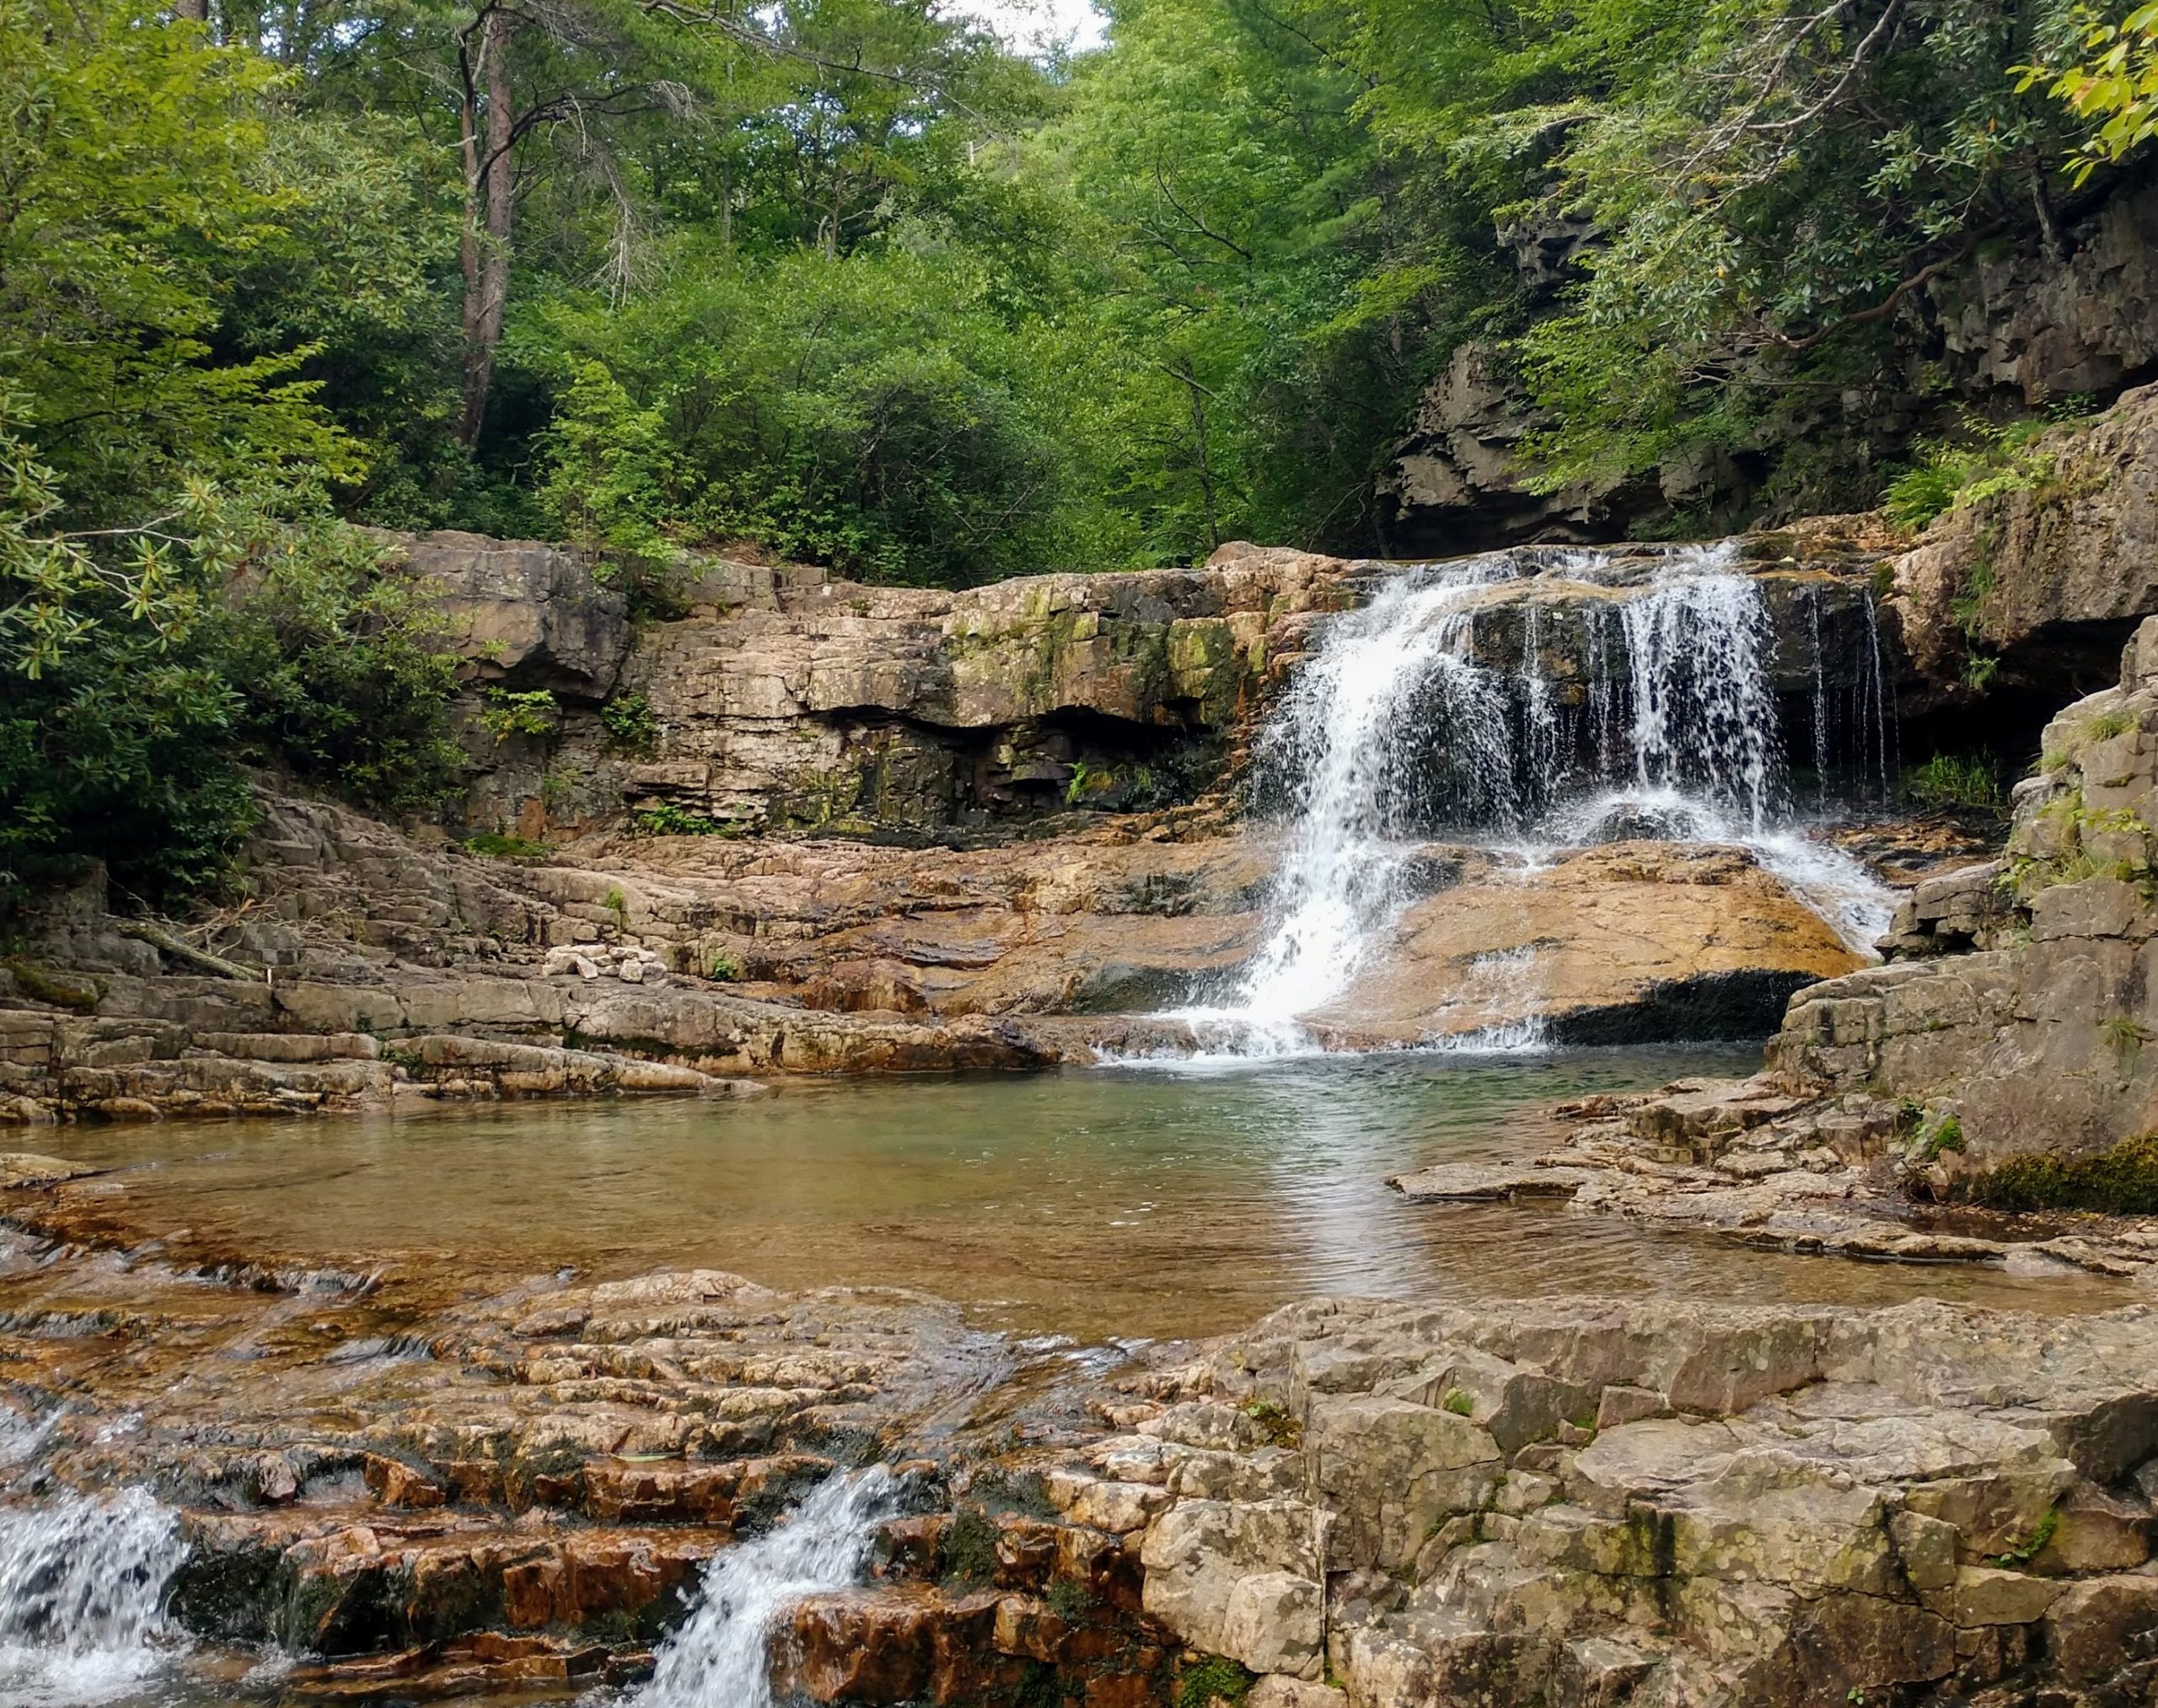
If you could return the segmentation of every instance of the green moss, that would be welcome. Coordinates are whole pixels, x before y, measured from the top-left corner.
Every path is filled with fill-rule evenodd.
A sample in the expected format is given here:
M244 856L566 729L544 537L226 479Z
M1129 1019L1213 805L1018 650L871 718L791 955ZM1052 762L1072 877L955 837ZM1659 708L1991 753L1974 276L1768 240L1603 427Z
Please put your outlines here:
M1270 1444L1278 1447L1294 1448L1301 1443L1302 1428L1297 1419L1274 1402L1255 1398L1245 1405L1243 1410L1263 1431Z
M993 1581L997 1567L998 1529L980 1506L968 1505L955 1513L942 1538L942 1582L949 1588L977 1588Z
M17 991L31 999L81 1013L94 1010L104 994L99 981L84 976L68 976L20 957L11 956L0 962L12 974Z
M1234 1661L1218 1657L1207 1657L1184 1668L1179 1678L1177 1699L1178 1708L1206 1708L1216 1700L1242 1704L1256 1682L1256 1675Z
M1957 1195L1965 1201L2010 1212L2065 1209L2128 1215L2158 1214L2158 1134L2147 1134L2127 1140L2102 1153L2074 1156L2046 1153L2014 1157L1967 1182Z
M1084 1625L1093 1618L1098 1605L1098 1598L1087 1585L1067 1579L1059 1579L1051 1584L1045 1597L1049 1610L1058 1618L1073 1625Z

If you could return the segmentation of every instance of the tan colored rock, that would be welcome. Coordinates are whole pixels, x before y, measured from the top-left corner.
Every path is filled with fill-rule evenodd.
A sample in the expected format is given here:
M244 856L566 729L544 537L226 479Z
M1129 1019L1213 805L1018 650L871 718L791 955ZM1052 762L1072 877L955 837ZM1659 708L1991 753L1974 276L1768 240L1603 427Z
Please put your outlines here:
M1661 843L1621 843L1589 849L1539 870L1532 884L1504 867L1492 867L1406 910L1385 957L1342 996L1306 1022L1336 1047L1372 1047L1472 1032L1534 1016L1569 1041L1604 1043L1656 1035L1742 1035L1778 1015L1791 990L1857 967L1860 958L1817 915L1742 851Z

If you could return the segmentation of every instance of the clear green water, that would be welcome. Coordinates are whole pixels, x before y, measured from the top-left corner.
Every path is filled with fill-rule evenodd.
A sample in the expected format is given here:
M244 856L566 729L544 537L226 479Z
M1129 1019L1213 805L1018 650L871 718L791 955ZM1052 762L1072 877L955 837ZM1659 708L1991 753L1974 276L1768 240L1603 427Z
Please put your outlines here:
M1661 1233L1554 1206L1412 1206L1383 1184L1386 1176L1441 1160L1533 1155L1556 1131L1536 1112L1557 1098L1751 1071L1758 1052L1750 1047L1602 1050L1508 1056L1414 1055L1314 1059L1206 1070L1094 1069L1043 1075L871 1080L794 1085L754 1101L509 1104L360 1120L72 1129L67 1149L90 1160L133 1165L121 1180L157 1219L317 1260L448 1252L476 1265L627 1274L663 1266L713 1265L783 1287L840 1283L912 1286L970 1305L987 1324L1087 1337L1190 1335L1235 1329L1280 1302L1323 1292L1420 1297L1583 1292L1884 1302L1926 1293L2049 1310L2115 1303L2112 1289L2017 1280L1978 1269L1876 1265L1743 1250L1710 1237Z

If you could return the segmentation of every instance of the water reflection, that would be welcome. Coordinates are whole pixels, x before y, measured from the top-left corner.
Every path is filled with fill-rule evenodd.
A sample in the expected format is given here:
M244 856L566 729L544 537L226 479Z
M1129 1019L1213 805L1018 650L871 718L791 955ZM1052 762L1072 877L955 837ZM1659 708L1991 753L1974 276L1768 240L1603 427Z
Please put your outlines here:
M1927 1293L2054 1309L2112 1304L2123 1296L2107 1285L2027 1281L1981 1270L1881 1266L1758 1253L1544 1206L1410 1206L1383 1185L1385 1176L1442 1160L1522 1155L1539 1142L1522 1125L1538 1107L1565 1096L1653 1085L1684 1074L1744 1072L1758 1057L1750 1050L1660 1049L1483 1057L1437 1055L1298 1059L1200 1074L1147 1068L792 1086L758 1101L507 1105L312 1124L77 1129L67 1148L89 1160L137 1164L120 1179L154 1217L316 1261L362 1262L401 1251L450 1252L475 1265L622 1275L664 1265L710 1265L786 1287L839 1283L912 1286L974 1305L988 1324L1087 1336L1189 1335L1227 1330L1278 1302L1319 1292L1463 1297L1574 1292L1880 1302Z

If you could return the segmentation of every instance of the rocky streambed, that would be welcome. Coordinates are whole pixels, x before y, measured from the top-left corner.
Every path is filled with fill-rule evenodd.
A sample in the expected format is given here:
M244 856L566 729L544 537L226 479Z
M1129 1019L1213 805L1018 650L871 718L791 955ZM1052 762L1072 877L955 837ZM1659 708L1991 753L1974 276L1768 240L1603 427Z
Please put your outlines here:
M1493 1305L1329 1300L1291 1306L1221 1341L1087 1346L985 1332L931 1297L897 1290L771 1291L722 1270L663 1270L604 1281L405 1258L369 1270L321 1266L144 1222L141 1206L62 1167L13 1163L0 1257L0 1387L8 1446L0 1648L19 1689L48 1689L68 1643L96 1650L125 1687L201 1700L412 1700L487 1691L652 1690L663 1701L793 1702L1144 1705L1221 1698L1312 1708L1476 1703L2135 1700L2158 1657L2150 1487L2158 1479L2158 1313L2145 1305L2053 1318L1924 1301L1876 1309L1555 1298Z

